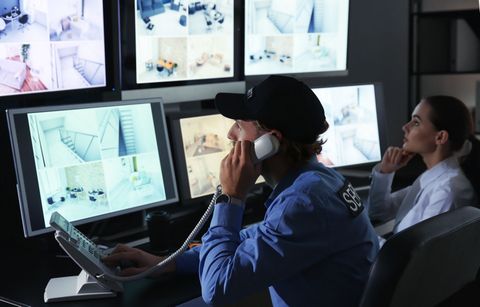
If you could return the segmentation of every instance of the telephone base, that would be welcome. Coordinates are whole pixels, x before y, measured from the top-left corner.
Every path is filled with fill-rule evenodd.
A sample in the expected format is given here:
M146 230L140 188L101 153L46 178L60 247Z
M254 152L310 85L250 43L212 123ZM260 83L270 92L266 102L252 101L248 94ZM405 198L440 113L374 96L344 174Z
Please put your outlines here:
M78 276L70 276L50 279L45 289L44 296L44 303L79 300L99 298L107 298L116 296L116 292L110 291L97 283L95 279L89 276L83 269Z

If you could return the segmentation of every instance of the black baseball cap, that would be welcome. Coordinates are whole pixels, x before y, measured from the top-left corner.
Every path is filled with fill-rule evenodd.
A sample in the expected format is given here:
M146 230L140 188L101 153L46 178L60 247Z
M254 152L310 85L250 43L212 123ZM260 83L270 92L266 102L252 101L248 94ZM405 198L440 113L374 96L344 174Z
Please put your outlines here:
M326 131L328 126L325 122L325 114L322 104L314 93L306 84L292 77L275 75L269 77L256 86L250 89L246 94L218 93L215 98L215 104L220 113L226 117L237 120L256 120L263 124L269 128L279 130L286 138L300 143L311 144L315 142L320 134Z

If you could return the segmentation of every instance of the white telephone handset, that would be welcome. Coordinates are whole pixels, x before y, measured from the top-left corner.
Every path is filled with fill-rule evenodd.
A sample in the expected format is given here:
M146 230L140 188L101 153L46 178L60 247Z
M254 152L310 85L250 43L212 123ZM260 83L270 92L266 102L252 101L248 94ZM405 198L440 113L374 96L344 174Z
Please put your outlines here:
M254 141L254 145L253 160L255 164L266 159L272 156L278 152L280 144L278 139L272 134L265 134L258 138Z

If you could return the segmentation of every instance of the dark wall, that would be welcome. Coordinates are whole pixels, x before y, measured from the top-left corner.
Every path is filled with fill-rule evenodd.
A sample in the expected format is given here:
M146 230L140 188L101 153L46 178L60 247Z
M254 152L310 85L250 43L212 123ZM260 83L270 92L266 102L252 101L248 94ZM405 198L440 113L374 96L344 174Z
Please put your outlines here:
M22 237L21 225L18 202L16 195L16 183L14 167L12 157L5 113L5 109L11 106L0 102L0 166L0 204L2 212L2 221L0 224L0 244L4 239L15 240Z

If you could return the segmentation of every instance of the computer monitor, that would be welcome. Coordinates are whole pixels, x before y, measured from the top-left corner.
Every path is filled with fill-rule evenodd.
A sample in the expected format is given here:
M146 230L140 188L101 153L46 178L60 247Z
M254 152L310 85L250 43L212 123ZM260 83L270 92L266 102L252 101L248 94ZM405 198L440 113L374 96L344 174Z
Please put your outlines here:
M52 213L57 211L75 224L90 222L178 201L178 196L161 99L123 102L119 101L7 110L8 122L15 165L19 200L25 237L38 235L52 230L49 226L49 220Z
M213 110L184 113L180 113L169 115L170 133L172 140L172 145L174 156L177 177L179 181L179 188L182 199L189 200L213 194L217 186L220 182L219 178L220 164L222 160L230 151L233 145L232 141L228 139L227 135L229 130L235 121L225 117ZM265 181L261 176L257 182L258 183Z
M292 0L245 0L245 42L244 63L246 76L260 75L306 73L339 74L346 74L347 68L347 50L348 32L349 0L318 0L314 1Z
M124 99L135 97L135 90L146 89L160 93L166 102L175 102L213 98L216 92L221 90L219 83L235 83L228 86L238 87L236 91L241 92L244 88L243 84L239 82L239 70L237 48L239 33L239 18L235 13L240 6L239 1L227 0L194 1L180 0L164 1L142 0L130 0L121 2L122 38L122 55L123 65L122 86ZM206 92L188 86L201 84L208 88L208 97L198 97L198 93ZM164 95L162 90L172 88L176 88L174 95ZM185 86L184 90L178 90L177 86Z
M381 161L382 151L385 147L386 137L384 120L385 116L382 95L381 84L362 84L345 86L312 88L313 92L317 95L324 108L329 128L322 136L326 142L320 155L317 156L318 160L329 167L344 167Z
M112 57L115 49L112 44L105 44L105 38L111 34L111 11L113 3L106 1L65 0L59 1L37 0L17 0L15 1L2 1L0 12L0 97L36 93L49 93L59 91L100 88L112 90L114 86L113 76L107 73L111 68L113 61L105 56Z

